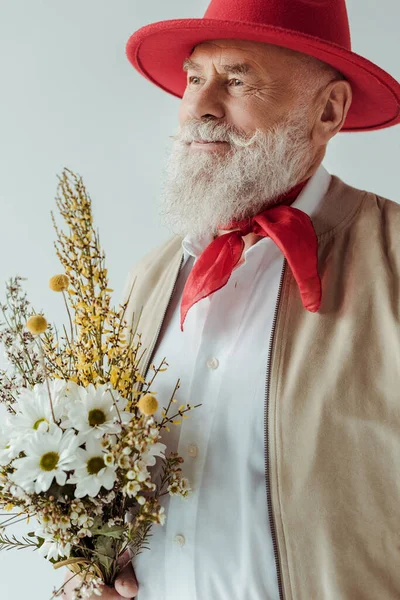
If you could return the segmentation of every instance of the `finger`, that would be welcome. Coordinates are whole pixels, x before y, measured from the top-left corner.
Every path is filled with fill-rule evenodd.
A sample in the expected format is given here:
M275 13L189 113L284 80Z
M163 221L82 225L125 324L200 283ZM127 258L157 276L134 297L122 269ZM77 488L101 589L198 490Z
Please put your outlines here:
M135 579L133 577L125 579L118 578L115 583L115 590L118 592L119 596L125 599L132 599L137 595L138 591L138 585Z
M128 550L123 555L120 560L121 564L126 564L117 578L115 584L115 588L120 595L124 598L133 598L138 592L138 584L130 559L130 555Z

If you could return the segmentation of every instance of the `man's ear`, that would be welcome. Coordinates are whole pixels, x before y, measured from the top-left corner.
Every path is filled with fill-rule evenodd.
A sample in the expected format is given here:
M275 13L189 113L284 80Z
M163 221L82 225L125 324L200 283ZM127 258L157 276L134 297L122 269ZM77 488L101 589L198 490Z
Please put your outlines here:
M317 100L317 105L314 126L312 132L312 137L317 145L326 145L332 137L338 133L343 126L352 101L352 89L350 83L345 80L336 80L329 83L322 91L319 100Z

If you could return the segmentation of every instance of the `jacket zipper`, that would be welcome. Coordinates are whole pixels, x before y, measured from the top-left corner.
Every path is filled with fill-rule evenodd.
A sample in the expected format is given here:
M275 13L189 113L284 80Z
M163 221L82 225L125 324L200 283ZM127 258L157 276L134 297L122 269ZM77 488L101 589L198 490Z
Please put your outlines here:
M274 521L270 490L270 473L269 438L269 400L270 388L271 366L272 353L274 346L276 325L283 285L286 263L286 259L284 259L282 270L273 320L269 346L267 368L267 372L265 394L265 425L264 429L265 437L265 463L266 467L265 474L268 511L275 559L280 600L284 600L284 597L280 564L280 560L277 543L275 525Z
M143 373L143 377L146 378L147 371L151 361L153 357L152 355L160 333L165 317L169 305L173 294L175 290L178 278L184 259L184 254L182 254L180 264L175 277L175 281L172 289L163 315L157 332L155 337L144 368ZM139 390L143 389L142 388L143 384L139 385Z

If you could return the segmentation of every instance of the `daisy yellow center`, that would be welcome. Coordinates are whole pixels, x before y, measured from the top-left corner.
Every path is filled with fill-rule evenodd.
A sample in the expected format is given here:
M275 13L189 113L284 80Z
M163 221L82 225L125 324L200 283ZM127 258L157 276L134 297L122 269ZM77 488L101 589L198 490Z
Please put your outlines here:
M106 420L106 416L104 412L100 409L92 409L88 414L88 421L90 426L94 426L103 424Z
M89 459L87 463L87 470L90 475L94 475L98 473L99 471L105 467L104 459L100 456L96 456Z
M39 419L34 423L33 428L35 430L37 430L40 424L44 422L47 423L48 423L47 419L43 418Z
M50 471L54 470L57 466L59 459L59 454L55 452L49 452L42 455L42 456L40 460L40 468L45 471Z

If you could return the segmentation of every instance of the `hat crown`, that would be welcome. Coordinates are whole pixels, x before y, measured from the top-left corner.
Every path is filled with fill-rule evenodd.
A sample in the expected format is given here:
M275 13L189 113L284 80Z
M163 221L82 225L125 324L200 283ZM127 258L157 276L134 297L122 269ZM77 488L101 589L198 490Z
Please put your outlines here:
M349 23L345 0L212 0L203 18L273 26L308 35L334 43L351 51L351 41Z

